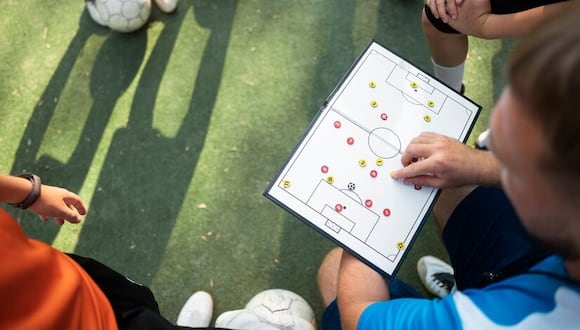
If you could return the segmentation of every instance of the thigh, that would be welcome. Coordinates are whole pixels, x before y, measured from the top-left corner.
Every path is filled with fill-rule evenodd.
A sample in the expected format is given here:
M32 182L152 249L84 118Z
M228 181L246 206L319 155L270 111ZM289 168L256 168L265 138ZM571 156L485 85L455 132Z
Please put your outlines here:
M525 271L534 264L548 256L548 252L529 236L522 226L516 213L503 191L499 189L479 187L466 197L457 207L447 222L442 234L455 274L458 289L478 288L503 278Z

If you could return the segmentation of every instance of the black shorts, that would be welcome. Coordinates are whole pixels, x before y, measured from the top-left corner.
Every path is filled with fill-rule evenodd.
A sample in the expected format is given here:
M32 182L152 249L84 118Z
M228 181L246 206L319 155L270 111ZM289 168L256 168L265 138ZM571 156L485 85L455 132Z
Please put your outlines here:
M546 258L550 254L534 240L528 234L522 226L516 213L503 190L492 188L484 188L480 187L475 190L464 199L453 212L442 234L445 245L455 274L455 278L458 289L478 288L512 275L527 271L533 265Z
M187 327L183 327L175 325L167 320L161 315L156 301L153 294L150 289L131 280L96 260L72 254L67 254L87 272L107 297L113 308L119 329L131 329L140 330L153 329L157 330L172 329L192 329ZM198 329L219 329L217 328L195 328Z
M478 187L461 202L451 215L442 233L444 243L448 252L454 271L456 283L459 290L482 287L486 285L526 271L535 264L549 256L548 252L530 237L522 226L518 217L503 191L499 189ZM340 321L336 300L325 309L321 322L321 329L339 329ZM393 283L389 283L392 299L407 297L417 297L418 293L400 285L400 279Z
M491 13L496 14L509 14L524 11L533 8L545 5L566 1L567 0L490 0L491 9ZM442 32L447 33L459 33L459 32L441 20L436 18L435 17L429 7L425 4L425 13L432 25Z

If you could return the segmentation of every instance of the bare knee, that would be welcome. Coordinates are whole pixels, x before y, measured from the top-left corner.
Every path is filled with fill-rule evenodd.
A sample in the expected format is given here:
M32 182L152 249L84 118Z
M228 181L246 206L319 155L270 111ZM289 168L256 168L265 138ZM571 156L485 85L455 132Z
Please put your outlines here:
M421 18L422 27L425 34L426 35L431 35L435 32L439 32L433 25L427 16L424 8L423 7Z
M327 306L337 297L338 274L343 250L340 248L334 248L326 255L322 262L317 275L317 281L320 293L325 306Z
M468 49L468 40L467 36L459 33L448 33L440 31L429 19L423 9L421 18L423 31L432 58L437 64L448 67L453 67L462 63L466 57Z
M426 38L428 43L435 42L446 39L450 34L441 31L431 22L426 14L425 9L422 10L421 20L423 32Z

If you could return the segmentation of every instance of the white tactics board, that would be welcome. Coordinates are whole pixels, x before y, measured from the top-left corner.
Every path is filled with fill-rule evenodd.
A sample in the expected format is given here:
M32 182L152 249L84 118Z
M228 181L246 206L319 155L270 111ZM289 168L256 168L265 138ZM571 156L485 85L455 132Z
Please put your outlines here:
M384 275L394 276L435 201L438 189L406 185L391 178L390 172L401 167L401 156L410 141L424 131L440 133L465 142L479 114L481 107L373 41L368 46L335 89L283 167L263 194L292 213Z

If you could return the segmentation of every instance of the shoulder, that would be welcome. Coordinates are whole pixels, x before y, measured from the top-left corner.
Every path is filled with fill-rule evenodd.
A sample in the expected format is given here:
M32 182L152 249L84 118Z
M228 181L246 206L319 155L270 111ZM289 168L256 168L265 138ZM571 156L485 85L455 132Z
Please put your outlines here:
M577 312L577 306L580 306L580 286L567 279L562 260L556 256L548 258L532 268L529 272L512 277L481 289L472 289L450 295L443 299L398 299L375 303L366 308L359 321L358 329L376 328L379 324L382 329L398 329L405 328L422 329L497 329L506 327L517 329L575 328L580 322L580 316Z
M459 317L466 329L495 328L509 326L515 329L537 329L554 328L555 324L559 328L573 327L580 323L580 316L577 312L577 306L580 306L580 286L570 281L563 269L563 261L558 257L554 256L548 258L534 267L528 272L507 279L479 290L468 290L455 294L453 298Z

